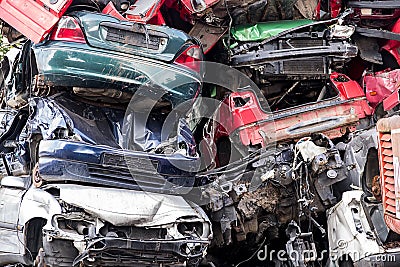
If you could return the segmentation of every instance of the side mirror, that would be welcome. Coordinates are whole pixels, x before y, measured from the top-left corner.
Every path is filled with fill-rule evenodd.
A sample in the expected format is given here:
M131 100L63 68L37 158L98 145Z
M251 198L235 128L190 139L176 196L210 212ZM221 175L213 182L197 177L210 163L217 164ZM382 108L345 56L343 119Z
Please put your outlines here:
M6 176L1 179L1 187L5 187L19 189L26 189L28 185L29 181L29 177L24 176L26 177L8 176Z

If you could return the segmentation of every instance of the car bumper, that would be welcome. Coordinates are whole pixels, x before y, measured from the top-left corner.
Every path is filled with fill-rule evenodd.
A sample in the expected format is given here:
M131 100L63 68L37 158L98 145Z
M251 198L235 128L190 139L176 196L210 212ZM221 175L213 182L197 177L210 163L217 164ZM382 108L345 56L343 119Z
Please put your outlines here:
M187 261L194 262L200 261L208 245L208 241L181 239L183 240L135 240L109 237L105 237L95 240L89 244L87 249L76 258L73 265L76 266L80 263L92 264L103 266L160 266L160 264L171 264L175 266L182 264Z
M43 45L35 46L34 50L38 69L37 86L85 87L96 88L106 88L117 89L134 93L141 85L152 86L160 89L163 94L169 93L172 102L176 104L194 98L197 92L200 88L200 77L195 73L178 66L172 63L168 64L163 62L141 57L93 48L85 44L78 44L62 42L49 42Z
M142 152L126 151L119 149L113 149L108 147L92 145L79 142L60 140L49 140L40 142L39 151L39 156L38 173L34 178L36 182L41 183L75 182L105 186L111 186L120 188L151 191L161 193L185 193L190 190L194 183L194 174L200 163L198 157L187 157L180 154L170 155L165 155L151 154Z

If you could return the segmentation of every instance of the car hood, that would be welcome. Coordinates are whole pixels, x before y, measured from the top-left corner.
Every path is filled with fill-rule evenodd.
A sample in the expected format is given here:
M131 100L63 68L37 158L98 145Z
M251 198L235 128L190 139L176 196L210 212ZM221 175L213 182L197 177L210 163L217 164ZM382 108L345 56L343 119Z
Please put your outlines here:
M261 23L258 23L254 25L242 25L236 26L231 29L231 34L235 40L244 42L249 41L258 41L273 37L281 33L297 27L308 25L313 23L315 21L309 20L290 20L286 21L277 21Z
M168 195L139 191L109 188L98 188L70 184L72 185L55 185L60 191L60 199L67 203L84 209L87 213L109 222L116 226L130 226L134 225L138 227L152 227L175 223L181 218L191 218L196 221L206 222L209 218L194 204L188 202L179 196Z
M31 99L30 104L34 111L29 120L27 132L41 135L44 140L59 139L70 139L83 142L94 145L104 145L113 148L149 152L165 153L163 147L170 147L169 151L173 150L173 153L178 150L178 144L186 143L184 150L180 149L180 153L186 154L189 156L196 156L196 145L192 134L185 121L178 118L176 125L168 125L167 131L163 125L164 121L162 115L157 113L148 115L143 117L136 113L125 116L125 111L112 108L91 105L71 98L64 94L44 98L35 98ZM162 135L162 128L164 131Z

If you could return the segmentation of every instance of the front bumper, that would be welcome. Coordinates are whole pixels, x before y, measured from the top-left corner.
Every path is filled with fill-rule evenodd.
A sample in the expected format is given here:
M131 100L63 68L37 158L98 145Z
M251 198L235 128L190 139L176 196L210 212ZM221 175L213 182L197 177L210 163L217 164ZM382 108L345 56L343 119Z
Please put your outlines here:
M89 266L143 266L144 263L147 266L158 266L163 263L177 265L182 264L185 262L195 263L200 261L208 245L208 241L194 240L185 239L179 240L136 240L108 237L104 237L96 240L90 243L85 251L78 256L74 261L73 267L83 263Z
M179 265L185 262L195 262L200 261L208 245L208 241L190 240L134 240L119 238L104 237L91 242L88 246L87 250L80 254L74 261L74 267L82 262L89 265L104 266L132 266L132 264L151 266L159 266L161 263Z
M194 174L198 167L199 163L199 158L195 157L187 157L180 154L171 155L151 154L143 152L125 151L121 149L115 149L103 146L99 146L87 144L80 142L60 140L49 140L45 141L41 141L39 148L39 156L38 173L35 177L35 181L42 183L62 183L66 182L92 184L96 185L138 190L142 190L161 193L173 193L186 192L194 185Z

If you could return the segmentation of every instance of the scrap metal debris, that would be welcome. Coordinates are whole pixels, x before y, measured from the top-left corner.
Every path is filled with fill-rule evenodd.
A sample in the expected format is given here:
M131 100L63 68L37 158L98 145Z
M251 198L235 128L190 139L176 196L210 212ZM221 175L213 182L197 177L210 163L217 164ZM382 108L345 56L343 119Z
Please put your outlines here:
M0 61L0 265L20 266L365 266L384 258L389 263L399 259L400 226L399 176L400 2L391 0L149 0L60 0L56 1L2 0L0 4L1 38L8 41L10 49ZM230 67L229 73L210 73L207 62L222 63ZM210 84L207 79L212 74L228 81L228 86ZM215 101L212 109L205 102L206 97Z

